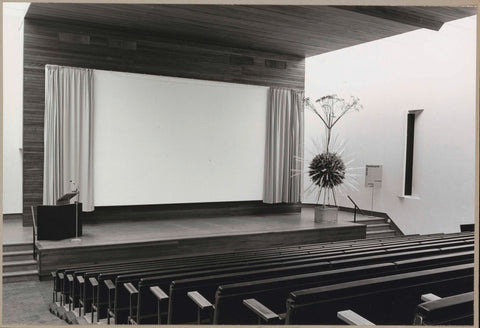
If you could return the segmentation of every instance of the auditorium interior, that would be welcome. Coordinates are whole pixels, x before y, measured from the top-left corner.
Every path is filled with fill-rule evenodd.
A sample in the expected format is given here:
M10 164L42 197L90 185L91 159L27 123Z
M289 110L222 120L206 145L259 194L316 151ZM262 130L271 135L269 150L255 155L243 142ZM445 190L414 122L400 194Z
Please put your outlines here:
M479 131L477 6L254 4L245 0L221 4L3 2L3 76L2 323L6 325L128 324L343 325L478 325L478 254L478 149Z

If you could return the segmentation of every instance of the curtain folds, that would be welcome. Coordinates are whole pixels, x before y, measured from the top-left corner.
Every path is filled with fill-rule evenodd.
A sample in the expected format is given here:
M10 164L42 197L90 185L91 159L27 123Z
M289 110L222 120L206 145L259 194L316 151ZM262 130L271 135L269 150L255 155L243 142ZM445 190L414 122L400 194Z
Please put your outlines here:
M263 203L295 203L301 201L302 179L301 171L302 169L304 126L304 108L303 101L305 92L286 89L276 88L270 88L269 95L267 113L267 128L265 160Z
M78 188L80 192L79 201L83 203L83 211L94 211L93 184L93 70L87 69L47 65L45 75L45 107L44 158L43 204L48 205L55 204L56 200L64 194Z

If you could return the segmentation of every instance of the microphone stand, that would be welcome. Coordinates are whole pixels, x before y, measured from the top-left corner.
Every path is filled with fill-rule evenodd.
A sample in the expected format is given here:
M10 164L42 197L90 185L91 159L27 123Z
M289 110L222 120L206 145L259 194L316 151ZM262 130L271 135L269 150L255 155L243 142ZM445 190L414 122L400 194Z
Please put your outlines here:
M79 210L78 212L79 197L80 191L79 193L78 185L77 188L75 191L77 194L77 199L75 202L76 206L75 207L76 214L75 212L76 218L76 237L72 239L71 238L71 242L77 242L75 243L81 242L82 239L78 237L78 218Z

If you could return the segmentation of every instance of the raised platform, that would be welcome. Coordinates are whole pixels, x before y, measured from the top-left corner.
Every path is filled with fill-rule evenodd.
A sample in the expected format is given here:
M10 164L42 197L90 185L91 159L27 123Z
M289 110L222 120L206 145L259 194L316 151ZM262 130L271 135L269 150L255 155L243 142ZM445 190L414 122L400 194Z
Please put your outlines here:
M339 223L335 225L324 225L313 222L313 209L304 208L302 212L283 214L190 218L154 220L137 220L133 222L113 222L109 220L102 223L84 224L84 234L80 243L74 243L69 240L57 241L37 241L39 272L41 278L48 277L50 272L61 266L77 264L112 261L135 258L147 258L157 256L173 256L222 252L308 243L366 238L366 225L351 223L352 214L339 211Z

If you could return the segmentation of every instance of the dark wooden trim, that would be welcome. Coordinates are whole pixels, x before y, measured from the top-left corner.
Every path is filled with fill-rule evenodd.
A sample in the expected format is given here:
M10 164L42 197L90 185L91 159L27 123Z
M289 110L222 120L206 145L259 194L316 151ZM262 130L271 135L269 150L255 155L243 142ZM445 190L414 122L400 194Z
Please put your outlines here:
M443 25L445 23L425 13L420 14L413 9L408 7L370 6L333 6L333 7L366 15L373 17L380 18L412 26L438 31Z
M21 213L16 213L14 214L3 214L3 219L6 220L19 219L21 220L23 216L23 214Z
M139 220L153 220L179 218L187 218L218 217L236 215L259 215L279 213L293 213L301 211L301 204L267 204L260 201L238 201L236 202L219 202L197 203L164 204L144 205L116 206L96 206L94 212L87 213L83 213L84 222L102 222L106 220L126 221Z

